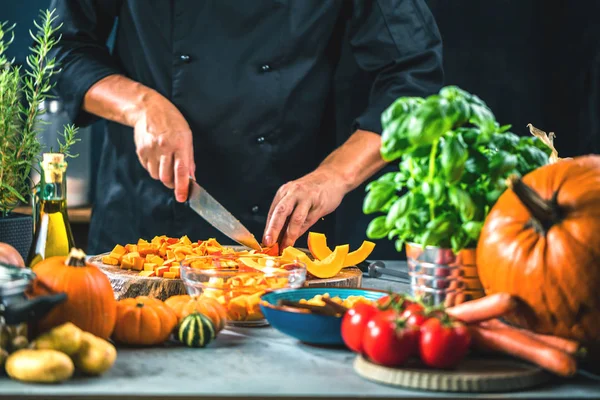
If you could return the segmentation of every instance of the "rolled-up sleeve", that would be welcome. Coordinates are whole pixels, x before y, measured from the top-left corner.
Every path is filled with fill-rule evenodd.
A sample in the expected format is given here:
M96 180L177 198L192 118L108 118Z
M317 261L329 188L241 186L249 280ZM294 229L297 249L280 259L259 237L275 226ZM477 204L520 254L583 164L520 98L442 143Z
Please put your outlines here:
M55 9L57 18L54 22L55 26L61 25L56 34L62 38L51 51L50 56L55 57L61 70L55 77L56 89L71 120L78 126L85 126L95 121L97 117L84 111L82 107L85 94L98 81L110 75L121 73L117 63L111 55L106 44L119 10L120 0L53 0L50 9Z
M442 50L442 40L434 18L424 0L355 0L349 25L349 39L355 59L360 68L375 75L369 98L368 107L354 122L353 131L359 129L378 133L382 132L381 113L400 96L426 96L438 91L443 83Z

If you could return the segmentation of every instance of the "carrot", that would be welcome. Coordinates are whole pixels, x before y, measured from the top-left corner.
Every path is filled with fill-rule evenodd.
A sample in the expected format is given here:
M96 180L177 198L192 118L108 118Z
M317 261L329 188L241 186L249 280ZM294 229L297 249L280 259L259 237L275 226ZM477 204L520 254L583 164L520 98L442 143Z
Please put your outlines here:
M502 352L530 362L558 375L566 377L573 376L577 370L577 364L575 358L553 347L547 345L513 328L485 328L478 326L471 326L471 332L473 343L477 346Z
M474 323L500 317L513 310L518 306L518 302L516 298L507 293L497 293L464 303L445 309L448 314L466 323Z
M561 337L536 333L532 331L511 326L497 319L494 319L483 322L481 325L486 328L510 328L515 329L549 346L551 346L566 353L576 357L581 357L586 354L586 350L578 342Z

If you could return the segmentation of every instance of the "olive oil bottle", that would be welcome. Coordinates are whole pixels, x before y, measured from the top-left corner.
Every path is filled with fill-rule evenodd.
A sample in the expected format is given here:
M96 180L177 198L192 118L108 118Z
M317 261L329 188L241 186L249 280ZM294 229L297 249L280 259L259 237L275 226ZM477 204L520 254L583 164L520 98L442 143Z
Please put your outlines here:
M34 236L27 262L28 267L32 267L43 259L54 256L67 256L74 245L74 241L67 214L66 199L66 175L67 165L63 154L53 153L44 153L40 167L41 174L39 187L34 196Z

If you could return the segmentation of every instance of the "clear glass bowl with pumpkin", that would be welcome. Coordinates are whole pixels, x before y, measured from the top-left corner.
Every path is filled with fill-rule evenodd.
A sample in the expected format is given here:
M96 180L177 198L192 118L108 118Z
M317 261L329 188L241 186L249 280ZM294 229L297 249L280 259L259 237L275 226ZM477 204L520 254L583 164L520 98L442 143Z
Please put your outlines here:
M306 267L303 263L286 261L280 258L261 254L235 254L210 255L187 258L181 266L181 276L189 295L206 297L215 299L227 309L227 324L233 326L260 326L269 324L260 310L260 296L269 291L284 288L297 288L302 287L306 279Z

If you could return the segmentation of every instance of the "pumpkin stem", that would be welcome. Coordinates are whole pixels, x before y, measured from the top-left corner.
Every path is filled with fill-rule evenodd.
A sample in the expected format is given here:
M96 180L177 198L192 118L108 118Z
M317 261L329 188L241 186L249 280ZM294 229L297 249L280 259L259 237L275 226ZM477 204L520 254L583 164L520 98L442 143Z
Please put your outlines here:
M562 219L562 210L557 201L557 192L555 192L550 200L543 199L536 191L526 184L516 175L509 176L508 185L531 214L533 218L532 223L534 227L537 231L545 233L553 225Z
M72 266L81 267L86 266L85 260L86 254L80 249L75 248L71 249L70 253L66 260L65 264L68 266Z

